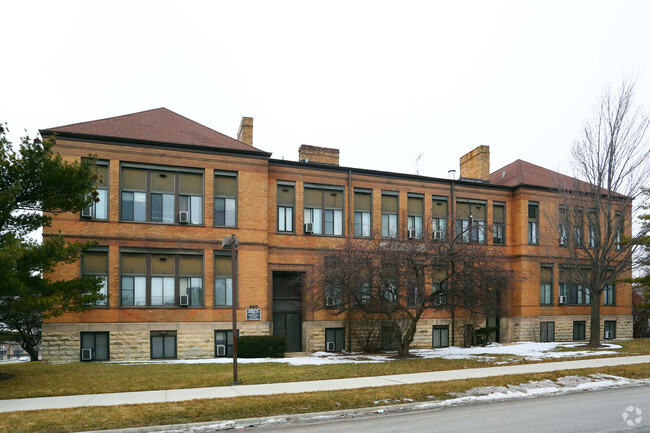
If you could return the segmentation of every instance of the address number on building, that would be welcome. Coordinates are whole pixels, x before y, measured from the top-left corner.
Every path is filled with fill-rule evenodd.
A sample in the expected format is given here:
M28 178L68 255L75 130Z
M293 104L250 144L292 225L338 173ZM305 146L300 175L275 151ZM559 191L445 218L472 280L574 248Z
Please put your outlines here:
M246 309L246 320L249 321L261 320L261 309L257 308L248 308L250 309Z

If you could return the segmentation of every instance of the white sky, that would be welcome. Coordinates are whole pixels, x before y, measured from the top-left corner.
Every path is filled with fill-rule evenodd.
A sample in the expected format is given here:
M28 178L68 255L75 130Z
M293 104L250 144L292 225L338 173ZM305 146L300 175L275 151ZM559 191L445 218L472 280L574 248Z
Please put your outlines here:
M228 135L235 136L242 116L255 117L254 145L280 158L296 160L300 144L335 147L341 150L341 165L415 174L417 155L424 152L418 167L420 174L447 178L448 169L458 169L458 157L479 145L490 145L493 171L518 158L553 169L569 172L569 148L605 84L636 76L638 101L646 107L650 104L650 24L650 1L509 1L291 2L266 0L217 2L125 1L5 1L0 9L1 76L0 121L8 122L14 141L23 132L130 113L163 106Z

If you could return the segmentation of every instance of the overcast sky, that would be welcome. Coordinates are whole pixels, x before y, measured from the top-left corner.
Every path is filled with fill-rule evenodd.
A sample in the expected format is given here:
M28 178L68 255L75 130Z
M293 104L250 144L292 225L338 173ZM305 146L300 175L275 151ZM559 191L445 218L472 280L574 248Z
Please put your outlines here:
M619 83L624 77L636 77L638 103L650 106L650 1L515 1L337 2L231 1L225 2L113 1L12 1L3 2L0 14L1 68L0 121L8 123L14 140L26 129L31 133L41 129L164 107L228 135L235 136L242 116L254 117L254 145L278 158L296 160L300 144L340 148L341 165L444 177L449 169L458 169L458 158L480 144L490 146L492 171L519 159L571 174L568 150L606 83Z

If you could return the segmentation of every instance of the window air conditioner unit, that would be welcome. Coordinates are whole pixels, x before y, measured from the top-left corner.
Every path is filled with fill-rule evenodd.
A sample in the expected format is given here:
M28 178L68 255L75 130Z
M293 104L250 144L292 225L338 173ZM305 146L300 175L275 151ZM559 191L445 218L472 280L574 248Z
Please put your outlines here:
M189 212L187 211L180 211L179 214L179 223L184 224L190 223L189 222Z
M329 351L335 351L335 342L326 342L326 350Z
M188 306L189 304L189 296L187 295L180 295L179 304L181 306Z
M562 304L566 304L567 302L567 296L563 295L562 295L560 296L559 297L559 302L557 303Z
M416 237L416 230L414 229L409 229L408 232L408 238L411 239L415 239Z
M91 361L92 359L92 349L90 348L85 348L81 350L81 360L84 361Z
M222 344L217 344L216 347L217 356L226 356L226 346Z
M312 234L313 232L313 223L311 222L309 222L304 224L304 233L307 234Z
M605 331L604 336L605 339L612 339L613 337L613 332L611 331Z
M433 239L436 240L441 240L443 238L442 233L442 231L434 231L433 234Z
M81 217L87 219L92 218L92 208L93 207L89 206L82 209L81 213Z

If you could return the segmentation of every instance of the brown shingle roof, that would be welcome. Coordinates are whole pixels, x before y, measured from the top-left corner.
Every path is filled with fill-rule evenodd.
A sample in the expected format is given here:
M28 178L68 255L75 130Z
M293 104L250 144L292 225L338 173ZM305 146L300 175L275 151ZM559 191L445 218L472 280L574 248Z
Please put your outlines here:
M270 154L247 144L227 136L178 114L166 108L158 108L151 110L93 121L84 122L41 130L42 136L49 136L55 133L60 136L114 140L121 141L148 142L167 144L197 146L211 148L262 154L270 157Z
M585 182L542 167L519 159L493 172L490 176L490 184L513 186L527 185L543 187L553 189L562 189L579 190L587 192L592 191L591 186Z

